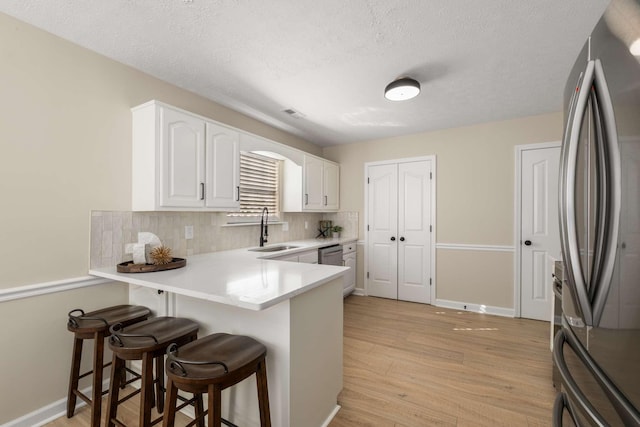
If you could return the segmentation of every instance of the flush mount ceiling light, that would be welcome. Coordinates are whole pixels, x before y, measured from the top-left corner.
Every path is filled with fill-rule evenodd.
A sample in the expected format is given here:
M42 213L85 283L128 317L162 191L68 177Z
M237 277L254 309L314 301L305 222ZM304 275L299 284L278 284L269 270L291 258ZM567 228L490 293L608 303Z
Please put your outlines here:
M385 98L392 101L401 101L413 98L420 93L420 85L418 81L410 78L400 78L387 85L385 89Z

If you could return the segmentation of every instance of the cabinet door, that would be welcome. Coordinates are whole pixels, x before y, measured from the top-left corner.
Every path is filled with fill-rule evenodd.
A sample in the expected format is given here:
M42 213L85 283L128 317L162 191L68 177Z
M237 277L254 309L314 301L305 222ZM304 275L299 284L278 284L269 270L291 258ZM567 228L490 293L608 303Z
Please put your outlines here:
M305 155L303 173L304 180L303 209L306 210L324 210L323 174L324 161L318 158Z
M299 257L298 254L290 254L292 255L287 255L279 257L273 258L271 259L275 260L284 261L294 262L298 262L299 261Z
M324 204L324 209L331 210L337 210L339 207L339 165L329 162L324 162L323 174Z
M205 176L204 147L205 124L202 120L186 114L163 107L160 111L160 142L161 150L160 163L160 207L203 207L205 194L203 190Z
M316 250L311 250L313 251L302 252L304 253L299 253L298 258L298 262L302 263L306 263L317 264L318 262L318 251Z
M344 289L345 295L351 293L355 289L356 281L356 254L357 253L354 252L343 255L344 266L351 268L344 276Z
M206 123L206 181L205 185L206 191L206 207L235 209L239 209L239 133L228 128L211 123Z

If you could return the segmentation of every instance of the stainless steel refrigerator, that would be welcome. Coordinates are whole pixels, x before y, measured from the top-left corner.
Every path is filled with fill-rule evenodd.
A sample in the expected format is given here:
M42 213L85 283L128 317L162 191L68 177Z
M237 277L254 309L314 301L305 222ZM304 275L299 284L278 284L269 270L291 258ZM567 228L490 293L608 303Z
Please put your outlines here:
M553 425L597 425L630 426L640 425L640 55L640 40L640 3L636 0L613 0L580 53L571 72L565 90L565 128L562 147L560 179L560 223L563 260L565 264L565 278L562 285L562 327L555 336L553 359L562 377L562 386L553 407Z

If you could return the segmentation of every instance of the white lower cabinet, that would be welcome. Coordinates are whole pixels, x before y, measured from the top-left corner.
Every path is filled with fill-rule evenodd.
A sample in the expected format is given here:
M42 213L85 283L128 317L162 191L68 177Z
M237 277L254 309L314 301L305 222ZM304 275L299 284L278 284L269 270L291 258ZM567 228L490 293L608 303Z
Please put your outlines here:
M318 264L318 253L317 249L313 249L315 250L311 250L292 254L286 255L280 257L272 258L270 259L282 261L297 262L314 264Z
M154 316L165 316L169 315L169 308L168 293L154 289L133 284L129 284L129 304L147 306L151 311Z
M356 243L351 243L343 245L343 265L351 269L345 274L344 279L345 280L344 287L344 296L346 296L353 292L356 286L356 270L357 264Z

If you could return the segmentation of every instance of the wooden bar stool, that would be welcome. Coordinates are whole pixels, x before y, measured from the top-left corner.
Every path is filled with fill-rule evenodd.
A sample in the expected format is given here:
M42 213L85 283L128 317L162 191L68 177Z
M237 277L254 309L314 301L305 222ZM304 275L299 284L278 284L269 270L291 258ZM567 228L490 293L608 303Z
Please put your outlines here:
M139 419L139 427L151 426L161 421L161 417L153 421L151 419L151 410L154 405L154 395L153 386L156 386L157 411L162 413L164 404L164 354L171 343L182 345L189 343L197 338L198 324L188 319L171 317L157 317L126 327L119 325L113 325L110 329L109 347L113 353L113 362L107 410L106 426L125 425L117 419L117 406L137 394L141 392ZM130 393L120 400L119 393L121 382L121 374L125 369L126 360L141 360L142 364L140 389ZM153 370L154 358L156 375L154 380Z
M102 391L103 369L112 363L104 364L104 338L110 335L109 328L116 323L128 325L145 320L150 316L151 312L147 307L128 305L118 305L86 313L81 308L69 311L67 329L74 333L74 342L67 403L67 419L74 415L77 397L79 397L91 407L91 426L96 427L100 425L102 395L107 393ZM83 341L86 339L94 339L94 352L92 370L80 375ZM79 380L93 373L91 399L78 389Z
M208 426L220 427L222 422L233 426L221 417L221 391L238 383L255 373L257 378L257 386L261 427L271 427L267 382L266 361L266 346L249 337L222 333L217 333L197 340L181 347L173 344L167 350L166 372L168 379L166 406L163 425L167 427L174 427L176 411L182 408L177 406L178 389L192 393L201 401L203 392L208 394L208 410L190 424L203 425L204 418L207 414Z

